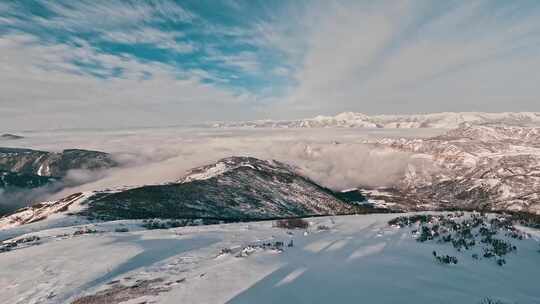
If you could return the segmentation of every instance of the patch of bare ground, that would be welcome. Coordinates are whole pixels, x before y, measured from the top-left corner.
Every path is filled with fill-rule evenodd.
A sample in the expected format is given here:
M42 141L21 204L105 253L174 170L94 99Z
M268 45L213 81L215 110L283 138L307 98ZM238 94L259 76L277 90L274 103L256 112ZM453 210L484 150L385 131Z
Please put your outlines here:
M117 282L113 282L112 286L105 290L100 291L92 295L88 295L77 299L70 304L116 304L124 302L144 296L156 296L161 293L170 291L171 287L164 287L162 277L150 280L139 280L134 284L129 286L123 285ZM170 285L169 283L164 285Z

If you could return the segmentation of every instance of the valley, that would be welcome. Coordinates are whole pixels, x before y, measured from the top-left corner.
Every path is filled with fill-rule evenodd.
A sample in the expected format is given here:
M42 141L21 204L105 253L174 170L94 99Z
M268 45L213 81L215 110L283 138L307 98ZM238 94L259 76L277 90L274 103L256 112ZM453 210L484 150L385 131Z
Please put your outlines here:
M38 188L61 181L75 170L109 170L109 175L95 181L59 190L60 196L19 209L0 218L0 286L5 290L4 299L12 303L175 303L179 300L190 303L273 303L285 298L288 302L307 303L349 302L360 297L372 303L392 303L397 296L404 303L536 303L540 297L533 282L526 278L538 276L535 265L539 257L540 130L535 126L461 123L457 128L422 132L384 130L381 134L354 128L326 129L322 137L317 129L292 130L234 131L223 129L198 130L205 134L195 145L186 131L166 130L153 141L167 143L166 149L178 149L178 154L145 163L132 158L150 158L144 154L126 154L126 150L116 150L109 154L90 150L65 150L60 154L31 149L3 148L3 187ZM139 181L156 170L167 173L157 182L128 183L122 179L133 175ZM226 156L232 151L247 151L244 156ZM81 274L90 259L95 266ZM128 136L124 147L136 147ZM185 162L201 164L189 168ZM117 176L116 184L107 181ZM210 147L212 153L201 155Z

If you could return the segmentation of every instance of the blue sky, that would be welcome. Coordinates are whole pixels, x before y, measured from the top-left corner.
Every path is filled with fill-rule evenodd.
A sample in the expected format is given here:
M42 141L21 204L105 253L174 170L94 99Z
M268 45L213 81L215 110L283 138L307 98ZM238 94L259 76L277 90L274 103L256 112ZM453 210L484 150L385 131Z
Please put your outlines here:
M3 15L5 19L1 34L23 33L35 36L37 44L64 44L76 48L88 45L98 53L132 57L141 62L156 62L168 65L181 73L197 73L205 82L262 95L268 87L281 88L291 80L285 71L292 68L285 53L267 43L260 37L266 23L270 23L284 6L284 1L195 1L9 1ZM103 78L123 76L123 69L105 65L93 58L73 58L70 62L78 67L80 72Z
M540 81L540 2L532 0L498 1L249 1L236 0L212 1L26 1L0 1L0 123L0 127L7 129L143 126L190 123L212 120L229 120L267 118L287 118L355 111L369 114L456 111L540 111L537 86Z

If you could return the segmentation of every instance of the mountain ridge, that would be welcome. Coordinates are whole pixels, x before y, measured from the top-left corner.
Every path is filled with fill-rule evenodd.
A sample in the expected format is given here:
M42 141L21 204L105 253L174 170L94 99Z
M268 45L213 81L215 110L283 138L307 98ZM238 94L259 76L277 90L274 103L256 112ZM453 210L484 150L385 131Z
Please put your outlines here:
M388 192L381 191L370 197L387 201L396 201L403 204L405 208L420 209L464 209L510 211L522 211L540 214L540 128L535 127L483 126L464 125L460 128L448 131L446 134L429 138L388 138L376 140L371 143L410 153L426 161L417 165L409 165L404 178ZM424 168L430 168L426 163L437 168L431 172Z
M350 112L344 112L333 116L328 116L320 115L312 118L287 120L262 120L231 122L217 122L209 125L215 128L329 128L333 127L344 128L435 128L450 129L457 128L462 124L466 123L478 125L487 124L502 124L526 126L527 125L536 125L540 126L540 112L508 112L498 113L476 112L446 112L423 114L391 115L390 114L374 115L367 115L362 113Z
M242 221L311 216L368 213L370 209L357 202L358 197L351 199L319 185L296 171L292 167L274 160L261 160L250 157L229 157L210 165L195 168L182 178L175 182L124 189L97 191L89 193L76 193L57 201L40 203L17 211L0 219L0 229L13 227L46 219L48 216L58 214L66 216L72 215L92 220L152 219L156 218L179 219L207 219L229 221ZM229 168L211 176L207 174L199 174L220 164L227 164Z

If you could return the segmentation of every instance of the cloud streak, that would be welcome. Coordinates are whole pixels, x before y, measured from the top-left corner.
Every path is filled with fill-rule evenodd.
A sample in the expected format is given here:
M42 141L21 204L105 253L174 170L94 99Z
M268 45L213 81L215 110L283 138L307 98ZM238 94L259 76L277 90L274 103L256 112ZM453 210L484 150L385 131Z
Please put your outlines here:
M540 76L536 68L539 63L538 52L540 45L538 16L540 12L540 6L530 2L510 2L496 3L489 1L456 2L450 1L446 3L418 1L364 3L341 1L329 4L324 3L305 16L310 24L317 20L317 24L307 36L308 46L302 65L295 76L299 84L292 92L285 104L286 109L293 107L311 115L319 112L353 110L371 113L396 113L487 110L496 111L537 110L535 84Z

